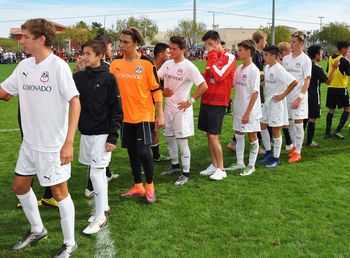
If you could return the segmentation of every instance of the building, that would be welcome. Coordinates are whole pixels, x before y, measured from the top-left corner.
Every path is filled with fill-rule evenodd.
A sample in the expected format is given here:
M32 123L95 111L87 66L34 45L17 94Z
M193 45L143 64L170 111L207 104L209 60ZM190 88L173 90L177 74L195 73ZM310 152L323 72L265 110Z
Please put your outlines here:
M10 30L10 34L11 38L12 38L18 41L20 40L22 35L21 32L21 28L11 28ZM52 22L54 25L56 30L56 34L62 33L66 28L66 26L53 22Z

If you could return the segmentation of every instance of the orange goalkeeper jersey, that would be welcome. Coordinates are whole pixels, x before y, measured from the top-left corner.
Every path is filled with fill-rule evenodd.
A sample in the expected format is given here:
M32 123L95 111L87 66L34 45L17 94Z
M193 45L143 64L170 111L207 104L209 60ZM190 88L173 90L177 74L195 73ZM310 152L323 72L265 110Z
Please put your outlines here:
M112 61L110 67L110 71L116 78L122 100L122 105L124 116L124 122L130 123L151 122L155 122L155 111L154 102L162 101L162 94L156 69L152 62L146 56L141 56L140 58L133 62L126 61L122 56Z

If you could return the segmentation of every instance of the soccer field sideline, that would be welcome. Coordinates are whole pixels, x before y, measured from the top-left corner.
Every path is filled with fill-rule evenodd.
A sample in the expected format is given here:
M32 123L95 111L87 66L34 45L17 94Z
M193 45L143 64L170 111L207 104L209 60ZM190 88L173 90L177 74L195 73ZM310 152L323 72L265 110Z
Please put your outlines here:
M300 164L286 164L286 152L282 153L283 165L277 170L268 170L258 165L257 173L248 178L242 178L232 173L224 182L212 182L198 176L198 171L208 165L209 155L207 151L205 135L197 130L195 136L190 141L192 156L192 178L187 186L177 188L173 185L175 177L160 177L159 173L169 164L155 164L156 185L159 201L154 207L145 206L140 200L124 202L117 201L119 193L130 186L130 171L126 154L123 149L113 154L112 167L122 176L110 184L110 202L113 213L109 221L110 238L113 242L115 257L303 257L350 257L349 240L349 176L346 172L350 169L348 158L350 135L346 127L344 133L346 138L343 142L332 139L323 141L324 123L324 113L317 126L315 138L322 146L318 149L305 149L304 159ZM54 253L61 240L61 233L57 222L58 212L50 208L41 208L44 225L48 224L50 235L48 240L21 252L13 252L10 247L27 230L27 223L22 211L14 209L17 199L11 190L12 172L14 168L20 142L16 119L17 113L16 100L9 103L0 103L1 124L0 130L9 130L0 133L4 148L0 160L0 183L2 208L0 212L2 234L0 238L0 257L46 257ZM86 168L78 164L75 157L73 165L70 186L77 210L76 232L79 248L75 257L107 257L95 255L105 248L105 241L102 234L91 238L82 236L81 232L91 211L88 201L83 197L86 175ZM226 116L224 123L225 131L221 138L223 148L232 136L232 116ZM234 160L232 153L224 151L225 165L230 165ZM0 82L6 77L2 66L0 66ZM12 217L18 221L18 228L11 227ZM36 182L34 189L39 198L41 191ZM79 134L75 142L75 156L78 151ZM323 87L321 100L325 103L325 87ZM162 138L162 153L167 151ZM195 104L195 117L198 113L198 103ZM334 120L339 119L339 111Z

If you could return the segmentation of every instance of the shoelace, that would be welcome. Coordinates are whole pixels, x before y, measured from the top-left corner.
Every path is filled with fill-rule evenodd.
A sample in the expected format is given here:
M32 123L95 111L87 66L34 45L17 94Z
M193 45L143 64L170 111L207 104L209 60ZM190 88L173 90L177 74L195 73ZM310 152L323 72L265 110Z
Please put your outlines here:
M63 244L60 249L58 253L56 254L58 255L62 254L67 248L67 245L65 244Z

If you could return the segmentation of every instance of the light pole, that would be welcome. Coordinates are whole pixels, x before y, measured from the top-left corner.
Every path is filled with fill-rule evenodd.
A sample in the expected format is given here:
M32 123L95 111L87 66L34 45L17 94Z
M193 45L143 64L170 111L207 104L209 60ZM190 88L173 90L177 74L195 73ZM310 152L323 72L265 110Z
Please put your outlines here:
M215 12L211 11L207 11L210 13L212 13L212 28L214 31L217 27L218 29L218 26L219 25L215 24Z
M196 0L193 0L193 23L197 24L196 23Z
M271 38L271 42L273 46L275 43L275 0L273 0L272 3L272 26L271 30L272 30L271 34L272 34Z
M320 19L320 32L322 28L322 19L325 17L322 16L317 17Z

